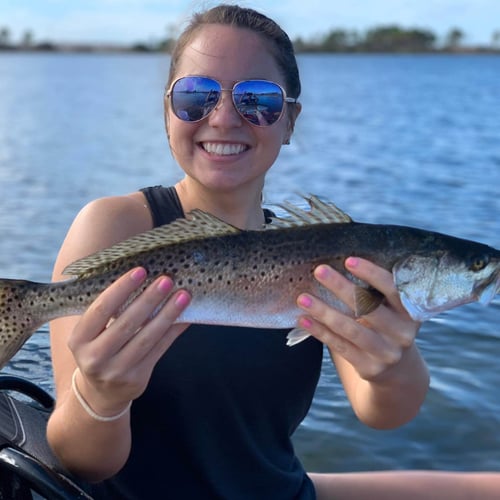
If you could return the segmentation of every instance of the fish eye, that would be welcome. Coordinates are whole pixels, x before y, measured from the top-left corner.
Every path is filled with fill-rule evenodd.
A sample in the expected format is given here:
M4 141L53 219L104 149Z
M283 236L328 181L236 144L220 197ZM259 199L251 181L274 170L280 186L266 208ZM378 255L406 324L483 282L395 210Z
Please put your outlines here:
M470 261L469 268L471 271L476 272L480 271L486 267L488 265L489 261L489 256L487 255L476 255L478 256L473 256Z

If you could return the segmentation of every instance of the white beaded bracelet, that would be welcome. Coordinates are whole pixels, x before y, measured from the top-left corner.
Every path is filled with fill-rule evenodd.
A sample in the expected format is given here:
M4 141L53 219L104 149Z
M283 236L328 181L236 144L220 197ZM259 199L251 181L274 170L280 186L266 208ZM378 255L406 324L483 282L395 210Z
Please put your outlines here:
M117 414L109 417L102 416L93 411L92 409L85 400L79 390L76 384L76 373L80 369L76 368L72 376L72 389L78 401L87 414L94 419L101 422L110 422L118 420L128 412L131 406L132 402L130 401L124 410Z

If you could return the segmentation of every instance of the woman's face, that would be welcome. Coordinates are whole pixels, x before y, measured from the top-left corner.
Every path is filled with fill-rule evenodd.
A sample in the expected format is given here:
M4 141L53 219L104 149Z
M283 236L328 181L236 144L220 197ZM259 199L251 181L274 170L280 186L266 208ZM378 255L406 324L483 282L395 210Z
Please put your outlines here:
M257 127L247 122L235 109L229 92L222 92L222 98L217 106L206 118L194 123L185 122L176 117L170 108L170 103L166 101L166 120L171 149L176 160L188 176L211 190L222 191L238 190L239 188L254 189L260 193L266 172L274 162L284 141L288 139L291 133L287 105L280 120L268 127ZM210 77L220 82L223 88L232 88L235 82L250 79L264 79L273 81L284 87L284 80L266 43L259 35L249 30L214 24L204 26L193 38L181 55L174 80L184 76L197 75Z

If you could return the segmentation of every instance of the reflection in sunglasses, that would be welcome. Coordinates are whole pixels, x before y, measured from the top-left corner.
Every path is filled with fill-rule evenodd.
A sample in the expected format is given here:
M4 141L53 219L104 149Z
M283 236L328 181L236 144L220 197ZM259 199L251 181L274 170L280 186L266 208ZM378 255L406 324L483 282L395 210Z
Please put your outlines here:
M191 122L197 122L208 116L216 107L220 99L223 90L231 91L233 104L240 115L251 124L258 126L268 126L277 122L282 116L285 102L290 103L295 103L297 99L286 96L284 89L277 83L265 80L247 80L238 82L230 89L224 89L218 81L207 77L195 76L189 76L181 78L174 82L170 90L166 92L166 97L170 98L174 114L181 120Z

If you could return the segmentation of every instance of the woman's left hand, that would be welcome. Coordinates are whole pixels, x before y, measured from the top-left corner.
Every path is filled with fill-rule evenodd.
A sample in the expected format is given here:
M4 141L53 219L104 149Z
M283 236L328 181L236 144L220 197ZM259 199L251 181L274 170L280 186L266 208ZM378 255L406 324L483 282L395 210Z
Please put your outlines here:
M331 352L337 354L349 362L364 380L378 380L401 360L405 351L413 344L421 324L410 317L401 302L390 272L364 259L349 257L345 263L346 269L354 275L366 282L384 295L385 299L380 306L370 313L358 318L347 315L331 307L315 296L308 294L303 294L298 297L297 304L307 313L299 318L299 326L328 346ZM320 265L315 269L314 277L354 312L355 306L355 284L327 265Z

